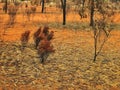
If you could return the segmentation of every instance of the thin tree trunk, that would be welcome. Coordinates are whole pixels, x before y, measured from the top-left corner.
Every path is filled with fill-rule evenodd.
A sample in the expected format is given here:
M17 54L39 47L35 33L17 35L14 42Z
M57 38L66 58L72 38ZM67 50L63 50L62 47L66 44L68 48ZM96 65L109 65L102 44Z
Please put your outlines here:
M64 0L63 9L63 25L67 24L66 23L66 0Z
M93 61L95 62L97 57L97 37L95 32L97 31L94 31L94 57Z
M90 8L91 6L90 18L90 26L93 26L94 22L94 0L91 0L91 4Z
M42 13L44 13L44 0L42 0Z
M7 0L5 2L5 14L6 12L7 14L8 4Z
M63 10L63 0L61 0L61 7Z
M83 8L85 4L85 0L83 0L82 4Z

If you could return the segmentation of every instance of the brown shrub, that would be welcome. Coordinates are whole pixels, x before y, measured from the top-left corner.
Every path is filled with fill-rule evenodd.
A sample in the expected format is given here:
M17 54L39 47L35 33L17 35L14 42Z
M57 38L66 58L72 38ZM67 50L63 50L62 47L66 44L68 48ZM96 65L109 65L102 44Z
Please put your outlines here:
M28 30L29 31L25 31L25 32L21 34L21 40L20 38L22 47L23 50L25 46L26 47L27 44L29 39L30 31Z
M40 40L35 40L39 42L37 42L37 46L36 46L38 50L38 53L40 57L41 63L45 63L43 62L48 58L49 54L55 51L53 48L53 45L51 45L51 40L53 39L54 33L53 31L49 32L49 27L45 26L40 34L40 35L36 38Z

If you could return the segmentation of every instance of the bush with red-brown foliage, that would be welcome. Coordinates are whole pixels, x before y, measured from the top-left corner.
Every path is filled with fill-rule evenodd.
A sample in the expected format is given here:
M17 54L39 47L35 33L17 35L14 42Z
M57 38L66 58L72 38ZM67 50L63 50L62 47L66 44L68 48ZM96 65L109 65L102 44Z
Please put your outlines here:
M39 36L42 31L41 32L41 27L34 33L33 37L36 49L41 39Z
M49 33L49 27L47 26L46 25L43 29L43 33L46 37Z
M54 32L52 30L49 34L49 28L50 27L46 26L42 29L44 30L41 30L41 27L35 32L33 37L36 49L38 45L41 40L47 38L45 39L51 40L54 34Z
M22 48L23 50L25 46L26 47L27 44L29 39L30 33L29 29L28 31L25 31L25 32L21 34L21 39L20 37Z
M53 31L49 32L49 27L45 26L42 30L41 27L33 34L33 37L36 49L38 50L38 55L39 53L41 63L44 63L46 59L47 59L50 54L51 53L55 51L53 48L53 45L51 45L51 40L53 39L54 33ZM30 33L29 29L27 32L26 30L23 34L22 32L21 39L21 40L22 49L23 51L26 46L28 42L30 34Z
M38 43L37 41L38 45L37 46L39 56L40 56L41 63L44 63L45 59L46 60L50 53L54 52L56 50L54 50L52 45L51 44L51 40L53 39L54 33L53 31L49 32L49 27L47 27L45 26L42 31L38 37L40 39Z
M54 33L52 30L48 35L47 38L47 40L49 40L53 39Z
M41 63L45 63L43 62L48 58L49 54L55 51L53 48L53 45L52 47L51 42L45 39L43 39L39 44L37 50L38 48L38 53L40 57Z
M40 35L41 31L41 26L34 34L33 38L35 39Z

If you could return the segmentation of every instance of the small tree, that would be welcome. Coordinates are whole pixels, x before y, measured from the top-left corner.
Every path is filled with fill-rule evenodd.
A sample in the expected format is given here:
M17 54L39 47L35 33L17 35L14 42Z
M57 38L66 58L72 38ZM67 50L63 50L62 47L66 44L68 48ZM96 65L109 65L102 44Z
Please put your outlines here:
M110 14L109 13L110 9L106 10L108 9L106 8L104 2L99 2L98 4L97 2L97 6L96 10L97 8L97 13L99 13L100 17L101 18L97 18L97 19L93 21L95 22L91 24L93 29L94 39L94 57L93 61L96 61L97 56L98 56L102 49L103 49L104 45L108 39L108 37L109 37L112 30L111 25L111 21L108 20L110 20L109 17ZM112 13L113 9L111 12L111 16L113 12Z
M108 39L109 35L110 37L111 29L110 28L106 28L109 26L106 21L105 19L100 19L102 20L96 20L94 26L93 26L94 40L94 60L92 61L96 61L97 56L98 56L102 49L104 45Z

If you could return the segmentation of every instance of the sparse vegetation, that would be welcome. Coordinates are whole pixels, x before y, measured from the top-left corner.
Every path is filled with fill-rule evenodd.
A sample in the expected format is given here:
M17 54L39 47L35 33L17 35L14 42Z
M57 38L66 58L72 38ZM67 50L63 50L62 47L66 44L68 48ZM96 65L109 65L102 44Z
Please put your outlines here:
M42 6L35 2L39 2L39 0L31 0L36 3L25 2L27 1L19 2L22 3L27 4L29 8L35 4L37 5L34 13L34 19L31 21L32 13L30 13L30 20L29 22L26 12L23 19L23 12L21 12L26 10L21 5L18 5L19 8L11 20L9 19L11 14L7 13L7 14L2 11L1 7L4 3L0 3L1 27L0 28L0 85L0 89L5 90L49 90L93 90L113 90L117 89L119 90L120 86L120 80L119 82L120 74L119 75L120 67L120 23L120 15L118 7L118 1L115 5L115 2L111 2L107 0L95 0L94 5L94 11L93 18L94 22L92 28L90 25L90 14L91 6L90 0L66 0L66 9L68 9L66 16L66 24L62 26L63 22L63 12L61 11L64 6L58 8L57 4L61 3L60 0L45 0L45 13L41 13ZM101 5L101 1L106 1L103 3ZM9 21L10 27L7 27ZM93 56L95 61L93 64ZM82 1L86 1L83 4Z

